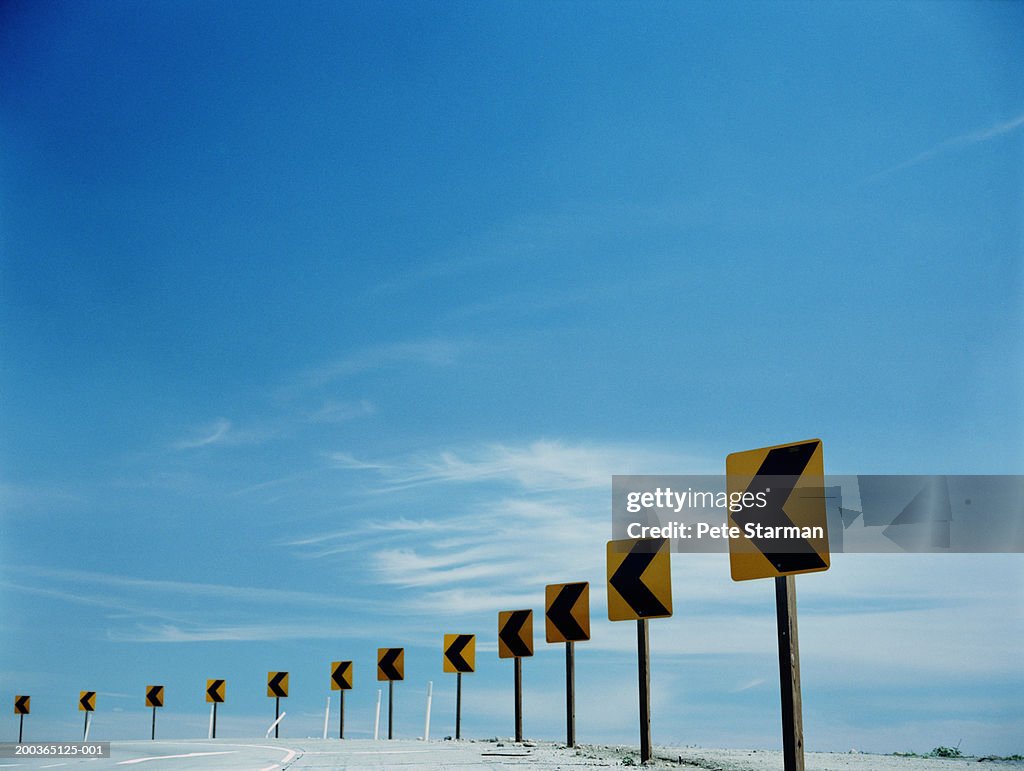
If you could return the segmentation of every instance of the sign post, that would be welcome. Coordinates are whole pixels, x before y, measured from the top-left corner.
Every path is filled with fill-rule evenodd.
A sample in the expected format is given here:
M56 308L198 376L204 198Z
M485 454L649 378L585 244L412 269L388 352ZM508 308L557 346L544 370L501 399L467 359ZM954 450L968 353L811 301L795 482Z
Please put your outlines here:
M95 710L96 692L81 691L78 705L78 709L85 712L85 719L83 731L83 742L87 741L88 737L89 723L90 713Z
M388 681L388 740L393 739L393 683L404 679L404 648L378 648L377 681Z
M151 685L146 687L146 706L152 708L151 740L155 740L155 735L156 713L158 707L163 707L164 703L164 686L160 685Z
M575 721L574 642L590 640L589 582L572 583L547 585L545 591L545 636L548 643L564 642L566 655L566 745L570 748L575 747Z
M500 658L514 658L514 698L515 742L523 742L522 719L522 657L534 656L533 645L533 610L515 610L513 611L501 611L498 615L498 650Z
M340 690L339 723L339 739L344 739L344 714L345 692L353 687L352 673L353 661L337 661L331 663L331 690Z
M461 634L445 634L443 642L443 669L445 673L457 673L456 713L455 728L455 740L461 739L461 711L462 673L471 673L475 671L475 635Z
M641 764L651 760L650 685L648 619L672 616L671 569L668 539L628 539L608 542L606 551L607 569L608 616L610 621L637 620L640 738Z
M216 727L217 705L225 701L226 680L221 679L208 679L206 690L206 701L212 704L211 727L210 735L212 739L216 739Z
M288 696L289 672L276 672L272 671L268 672L267 689L267 697L275 697L275 721L273 726L275 738L279 738L279 724L281 719L280 708L280 699Z
M730 513L730 563L732 578L737 581L773 577L775 585L784 763L784 771L804 771L804 752L795 575L828 570L830 563L825 496L822 442L814 439L731 454L726 459L727 486L730 498L737 494L743 497L739 511Z
M23 740L23 732L24 716L30 713L30 695L16 695L14 702L14 712L19 715L19 734L18 743L21 744Z

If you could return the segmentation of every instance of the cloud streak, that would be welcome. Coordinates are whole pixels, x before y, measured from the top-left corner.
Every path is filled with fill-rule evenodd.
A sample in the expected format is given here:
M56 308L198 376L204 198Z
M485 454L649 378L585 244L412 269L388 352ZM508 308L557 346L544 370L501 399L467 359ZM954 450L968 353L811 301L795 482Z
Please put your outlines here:
M995 124L989 127L953 137L945 140L931 148L903 162L875 174L870 179L881 178L928 161L940 155L963 148L991 141L1014 132L1024 127L1024 113L1015 117Z
M219 418L210 426L205 428L199 436L194 438L181 440L175 443L174 448L182 450L193 449L221 443L225 441L232 427L231 422L224 418Z

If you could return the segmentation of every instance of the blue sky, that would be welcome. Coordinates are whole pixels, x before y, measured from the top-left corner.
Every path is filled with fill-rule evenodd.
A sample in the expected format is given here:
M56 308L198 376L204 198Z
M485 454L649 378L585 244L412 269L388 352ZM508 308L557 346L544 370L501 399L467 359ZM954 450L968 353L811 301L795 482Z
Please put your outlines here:
M511 733L511 663L496 659L496 611L541 606L546 582L592 580L593 639L577 651L580 741L636 741L634 628L602 620L611 474L720 474L729 452L820 435L828 473L1021 473L1024 468L1022 225L1024 217L1024 6L1006 3L447 3L10 3L0 10L0 502L0 691L33 695L30 737L74 738L78 690L99 690L95 738L145 737L144 686L167 685L162 736L205 734L204 679L226 677L229 700L218 717L222 735L256 735L273 718L265 671L292 671L285 736L319 735L330 660L356 660L348 714L353 737L372 729L374 649L406 645L408 680L397 687L398 735L419 736L427 680L435 685L435 736L448 733L455 683L440 671L443 633L477 633L479 671L466 681L466 735ZM1020 752L1024 569L1020 555L847 556L799 582L807 746L812 749L924 750L959 741L967 752ZM731 583L724 555L674 557L675 618L652 622L654 741L727 746L779 746L771 582ZM560 737L562 650L542 644L524 667L527 735ZM0 723L0 739L16 736L14 717Z

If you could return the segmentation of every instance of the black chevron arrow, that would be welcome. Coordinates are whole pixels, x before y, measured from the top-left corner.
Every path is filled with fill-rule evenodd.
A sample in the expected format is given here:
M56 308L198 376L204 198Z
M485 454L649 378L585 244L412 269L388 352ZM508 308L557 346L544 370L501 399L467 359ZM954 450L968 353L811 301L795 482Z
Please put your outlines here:
M768 527L790 526L794 524L783 508L816 449L819 442L809 442L799 445L772 449L768 453L747 489L751 493L764 493L767 500L765 507L747 506L733 515L733 519L741 528L750 523L760 523ZM764 554L778 571L785 572L826 568L826 564L807 540L800 538L787 539L751 538L751 543ZM758 477L772 477L770 491L763 490L764 480L758 481Z
M147 702L152 706L162 706L163 702L163 686L153 686L147 690L146 697Z
M17 697L15 703L15 714L29 714L29 702L30 696L23 695Z
M223 698L219 692L223 687L226 681L222 680L213 680L211 684L208 688L207 693L214 702L219 702L223 701Z
M337 684L340 689L346 689L350 687L346 674L351 670L352 662L341 662L341 664L336 668L332 674L333 681Z
M457 672L472 672L473 670L468 661L462 656L462 652L473 639L473 635L460 634L455 639L445 652L445 656L451 663Z
M642 575L660 550L656 546L661 542L655 539L640 539L635 545L611 577L609 582L639 617L644 618L670 615L669 611L642 580Z
M556 597L545 615L568 641L580 641L588 639L587 634L572 614L573 608L587 587L587 583L571 583L565 585Z
M93 707L91 703L95 697L95 692L86 692L80 699L80 703L83 709L87 711L92 711L94 707Z
M396 666L396 661L403 652L403 648L391 648L380 658L379 667L388 680L402 680L402 674L398 670Z
M284 685L282 683L288 676L288 672L276 672L272 678L268 681L268 688L278 697L287 697L287 692Z
M499 638L508 648L514 657L526 657L532 655L531 647L522 639L521 632L523 626L531 616L531 610L521 610L512 612L503 628L499 633Z

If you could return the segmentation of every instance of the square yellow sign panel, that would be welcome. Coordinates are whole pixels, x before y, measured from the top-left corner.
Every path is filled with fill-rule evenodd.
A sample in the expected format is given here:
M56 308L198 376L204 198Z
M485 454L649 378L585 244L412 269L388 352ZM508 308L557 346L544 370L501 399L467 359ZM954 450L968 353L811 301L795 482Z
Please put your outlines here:
M548 643L585 641L590 640L589 582L576 582L575 583L553 584L545 586L545 638Z
M670 544L668 539L626 539L607 542L607 583L608 619L614 621L668 617L672 615Z
M443 671L447 673L470 673L475 671L475 635L469 634L445 634L443 640Z
M738 581L824 571L830 566L824 479L822 443L818 438L730 454L726 460L727 488L729 498L730 564L732 578Z

